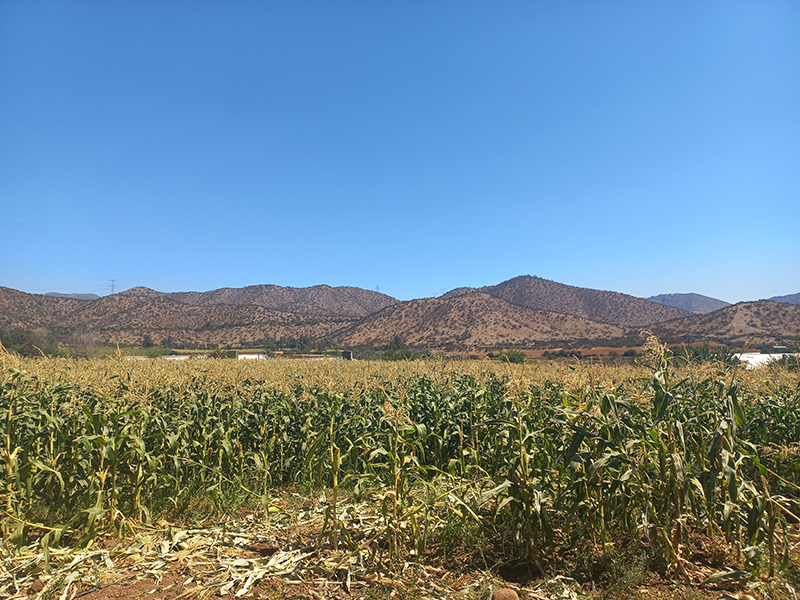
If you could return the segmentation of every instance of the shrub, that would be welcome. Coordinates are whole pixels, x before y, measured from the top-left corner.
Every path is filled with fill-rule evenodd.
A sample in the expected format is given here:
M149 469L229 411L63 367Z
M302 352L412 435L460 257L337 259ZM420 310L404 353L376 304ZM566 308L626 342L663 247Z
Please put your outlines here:
M513 349L506 349L501 352L500 358L501 360L516 364L520 364L524 363L527 357L525 353L519 350Z

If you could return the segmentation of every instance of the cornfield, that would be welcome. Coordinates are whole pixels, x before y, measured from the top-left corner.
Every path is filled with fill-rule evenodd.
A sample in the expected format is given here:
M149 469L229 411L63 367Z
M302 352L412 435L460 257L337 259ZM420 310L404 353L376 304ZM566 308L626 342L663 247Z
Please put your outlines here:
M797 518L800 480L800 386L797 373L775 369L752 375L721 364L682 367L673 363L669 352L653 340L639 365L613 368L576 362L516 365L484 362L349 363L342 361L126 361L120 355L105 360L26 359L0 354L0 410L5 421L0 453L3 467L2 524L6 549L37 541L44 548L59 544L85 545L100 532L124 533L131 523L217 515L246 504L269 506L271 496L286 487L324 494L326 510L321 542L352 553L369 548L373 555L422 554L452 526L475 530L506 553L542 566L555 549L590 544L603 548L621 537L639 540L653 559L682 574L693 536L716 540L750 570L773 570L789 559L788 522ZM368 535L354 527L341 499L346 496L374 501L382 519Z

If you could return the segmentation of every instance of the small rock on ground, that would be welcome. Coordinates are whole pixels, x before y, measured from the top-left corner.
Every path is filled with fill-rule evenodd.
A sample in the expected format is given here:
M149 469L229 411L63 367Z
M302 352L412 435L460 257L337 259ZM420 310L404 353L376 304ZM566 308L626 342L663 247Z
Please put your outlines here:
M492 595L492 600L519 600L519 597L516 591L508 588L501 588L494 591Z

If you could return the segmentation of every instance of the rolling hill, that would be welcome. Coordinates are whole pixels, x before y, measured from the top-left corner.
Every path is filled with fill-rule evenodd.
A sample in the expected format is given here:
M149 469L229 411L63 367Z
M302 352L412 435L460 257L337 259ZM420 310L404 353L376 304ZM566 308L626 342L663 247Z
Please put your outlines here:
M336 337L342 344L354 346L385 346L397 335L407 344L414 347L441 347L449 343L462 347L496 347L511 346L532 347L538 344L568 345L591 339L611 340L626 336L626 330L618 326L594 322L579 317L526 308L479 291L453 297L413 300L389 307L340 332Z
M650 330L663 341L669 343L691 343L709 341L741 346L748 342L752 345L770 343L777 341L800 341L800 306L764 300L753 302L743 302L703 315L696 315L655 325Z
M582 347L596 345L635 345L641 342L641 330L648 329L669 343L719 342L734 345L800 341L800 305L763 300L736 304L705 314L692 314L678 308L619 293L573 287L524 275L484 289L458 288L440 297L400 302L388 296L359 288L320 286L298 288L264 285L199 292L164 293L142 287L93 300L57 295L29 294L0 286L0 326L3 330L56 332L62 341L79 334L98 342L139 345L146 334L157 342L169 337L178 344L188 343L245 346L258 339L287 337L336 340L344 346L386 346L398 335L405 343L420 348ZM690 294L689 308L703 296Z
M308 336L312 338L322 338L355 321L354 317L300 314L277 311L260 306L250 305L235 306L231 305L192 306L158 295L150 297L118 294L90 301L29 294L6 288L0 288L0 328L31 330L39 328L59 328L89 333L95 341L125 344L139 344L146 333L158 341L168 336L181 343L215 343L219 345L245 343L266 336L275 338Z
M29 294L5 287L0 287L0 327L7 329L31 329L35 327L53 327L70 321L74 313L92 302L63 297L35 294Z
M320 285L304 288L287 287L275 285L255 285L241 288L222 288L205 292L179 292L165 293L142 287L133 288L119 294L125 296L154 297L164 297L185 304L195 306L228 305L238 306L249 305L259 306L285 312L316 315L358 317L367 316L399 301L382 293L355 287L333 287L326 285Z
M447 299L479 291L527 308L577 316L593 321L628 327L641 327L668 320L688 316L689 312L674 307L662 305L622 293L575 287L531 276L520 276L493 286L478 288L458 288L443 295L439 299Z

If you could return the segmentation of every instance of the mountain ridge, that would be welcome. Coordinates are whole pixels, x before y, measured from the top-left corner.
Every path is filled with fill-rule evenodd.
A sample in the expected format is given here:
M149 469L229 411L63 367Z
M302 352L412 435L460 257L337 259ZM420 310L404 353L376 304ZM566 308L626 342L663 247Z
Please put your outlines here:
M119 295L146 297L162 296L188 305L201 306L222 304L238 306L243 305L255 305L279 311L318 315L364 317L399 301L379 292L348 286L333 287L326 285L319 285L302 288L264 284L260 284L238 288L225 287L203 292L161 292L143 287L130 288Z
M342 343L355 346L379 346L389 344L395 336L412 347L440 347L450 344L466 347L497 347L508 346L531 347L544 343L573 343L578 340L597 339L621 339L628 333L623 327L594 322L574 316L527 308L481 292L472 292L448 298L433 298L413 300L389 307L348 327L335 336Z
M780 296L776 296L768 299L771 300L769 301L800 305L800 292L798 293Z
M739 346L764 344L776 341L800 342L800 306L768 300L759 300L748 302L742 302L702 315L695 315L654 325L650 330L663 341L669 343L717 342Z
M96 294L90 293L82 294L84 293L72 293L68 294L56 292L48 292L44 295L49 296L67 298L75 299L80 300L95 300L100 298L100 296Z
M194 306L178 302L163 296L109 295L94 301L88 301L35 295L0 287L0 327L7 329L65 328L88 333L98 342L139 344L145 334L156 340L172 337L181 342L225 345L231 343L246 342L268 336L274 338L308 336L314 338L324 338L353 321L354 317L301 314L282 312L255 305L224 305Z
M677 308L656 304L640 298L618 292L606 291L567 285L537 277L523 275L508 280L496 285L477 288L456 288L438 298L446 299L479 291L527 308L582 317L592 321L622 326L637 327L646 326L654 323L687 316L688 312Z
M669 294L662 294L645 298L645 300L656 303L681 309L694 314L707 314L714 311L732 305L730 303L714 298L695 293L671 293Z
M0 329L23 331L45 330L77 333L101 342L138 345L146 335L156 341L167 339L187 343L245 346L265 338L306 338L338 342L346 346L386 346L398 338L415 347L499 348L504 347L587 347L593 345L638 345L643 341L642 332L648 330L670 343L718 342L738 345L800 342L800 306L768 300L730 305L707 314L692 314L676 308L619 293L579 288L523 275L485 288L457 288L439 297L402 301L360 288L317 286L302 288L260 285L243 288L222 288L208 292L160 292L142 286L93 300L81 300L65 295L37 295L0 287ZM279 310L263 304L271 304L293 310ZM587 319L586 313L606 320ZM553 310L530 307L543 304Z

